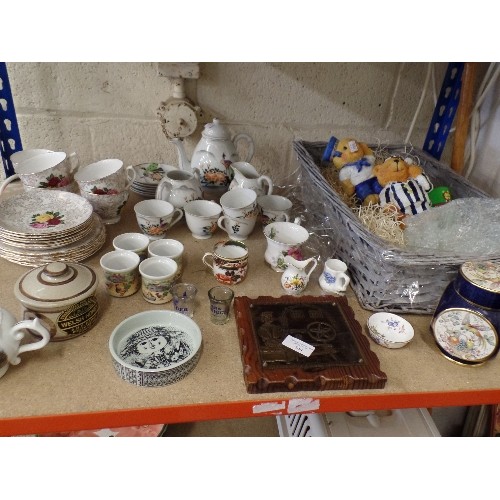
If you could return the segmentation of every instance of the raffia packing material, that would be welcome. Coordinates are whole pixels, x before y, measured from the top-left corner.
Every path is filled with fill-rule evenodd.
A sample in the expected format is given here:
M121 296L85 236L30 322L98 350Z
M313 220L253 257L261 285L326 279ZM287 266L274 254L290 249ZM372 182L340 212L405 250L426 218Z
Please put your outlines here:
M331 248L335 249L335 257L344 261L348 266L352 286L362 306L369 310L400 313L433 314L445 287L456 277L460 265L466 260L487 260L500 262L500 256L496 259L488 255L462 255L458 247L455 254L437 255L432 251L409 249L390 244L368 230L323 176L321 168L321 158L327 142L309 142L297 140L292 143L300 165L302 194L303 202L310 218L310 230L328 236L332 241ZM435 186L444 185L448 186L454 198L476 197L485 198L490 197L443 163L439 162L421 150L404 144L384 146L385 154L405 156L410 149L413 156L418 156L421 165Z

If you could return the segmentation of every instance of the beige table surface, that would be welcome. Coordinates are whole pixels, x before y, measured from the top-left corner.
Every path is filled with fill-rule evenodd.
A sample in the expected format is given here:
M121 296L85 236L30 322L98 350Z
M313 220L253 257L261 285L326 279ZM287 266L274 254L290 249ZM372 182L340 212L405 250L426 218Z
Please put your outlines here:
M107 235L104 247L84 263L95 269L100 280L97 293L100 303L99 321L95 327L84 335L63 342L52 342L42 350L24 353L20 365L11 366L0 382L0 435L24 434L135 425L313 412L322 412L392 408L493 404L500 402L500 359L494 359L481 366L470 367L454 364L442 356L435 344L429 328L431 316L405 315L415 328L415 339L406 348L391 350L379 346L370 339L370 347L380 360L380 367L388 376L385 389L319 391L258 394L248 394L244 382L239 344L234 317L225 326L216 326L210 323L207 290L217 283L200 258L226 235L219 228L212 239L198 241L192 237L183 219L169 231L168 237L182 241L186 246L185 265L182 280L193 283L198 287L197 306L194 319L200 326L203 336L203 351L198 365L186 378L172 385L156 388L137 387L123 380L115 373L108 348L108 341L113 328L125 318L140 311L172 308L172 304L154 305L147 303L139 292L130 297L120 298L109 297L104 288L99 259L106 252L112 250L112 240L118 234L138 230L132 206L142 198L132 192L120 222L106 227ZM235 294L255 298L262 295L281 296L280 274L273 271L263 260L266 243L259 223L247 241L249 249L249 273L245 281L233 287ZM0 305L21 320L22 308L13 295L14 284L21 275L32 269L0 259L1 292ZM361 309L353 292L350 288L346 296L366 336L366 319L374 312ZM309 295L324 295L317 281L323 265L318 265L305 292ZM15 194L17 187L5 190Z

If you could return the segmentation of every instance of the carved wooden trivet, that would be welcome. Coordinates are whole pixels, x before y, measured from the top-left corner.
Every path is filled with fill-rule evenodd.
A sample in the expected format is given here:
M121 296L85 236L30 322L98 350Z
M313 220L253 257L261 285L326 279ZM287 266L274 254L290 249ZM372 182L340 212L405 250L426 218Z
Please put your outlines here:
M264 296L253 299L243 296L234 298L235 316L238 330L245 383L248 393L261 393L312 390L380 389L384 387L388 376L381 371L378 357L371 351L368 338L362 333L362 329L345 297L329 296L284 296L279 298ZM309 357L281 344L288 335L314 347L313 351Z

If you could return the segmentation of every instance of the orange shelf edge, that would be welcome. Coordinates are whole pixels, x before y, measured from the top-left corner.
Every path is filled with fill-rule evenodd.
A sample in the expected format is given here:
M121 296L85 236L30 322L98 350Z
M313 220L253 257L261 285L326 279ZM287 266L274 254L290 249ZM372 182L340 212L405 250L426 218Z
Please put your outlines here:
M395 409L425 407L468 406L500 403L500 389L477 391L431 392L391 394L323 396L308 398L294 398L292 394L287 399L273 398L271 394L267 400L253 400L152 408L143 408L103 411L99 412L32 416L0 420L0 436L15 436L94 429L124 427L136 425L159 424L256 417L296 413L320 413L362 410ZM314 402L315 409L304 411L291 411L287 405L301 399L309 399ZM260 410L268 403L272 405L279 402L283 409L265 411Z

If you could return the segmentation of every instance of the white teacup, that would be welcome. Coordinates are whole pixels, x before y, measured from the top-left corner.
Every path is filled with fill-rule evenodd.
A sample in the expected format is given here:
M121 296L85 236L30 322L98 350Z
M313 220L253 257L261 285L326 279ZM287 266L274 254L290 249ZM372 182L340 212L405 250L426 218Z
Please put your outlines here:
M50 333L42 324L39 318L17 322L13 316L7 310L0 308L0 379L7 371L10 364L15 365L19 364L21 360L19 354L29 351L40 349L47 345L50 340ZM26 329L31 330L35 332L42 337L40 341L20 345Z
M65 152L48 152L35 155L17 164L16 173L5 180L0 188L0 196L8 184L17 179L21 180L23 187L26 191L37 188L41 188L68 191L74 191L74 172L78 168L79 162L75 152L68 156Z
M236 240L246 240L253 230L257 219L257 215L243 219L232 218L227 215L223 215L217 220L217 225L224 231L228 234L229 238Z
M78 184L81 193L106 194L116 194L129 188L136 176L136 172L132 166L124 167L123 161L116 159L104 159L80 168L75 175L75 179Z
M132 251L138 254L141 259L147 258L148 246L150 242L148 237L142 233L136 233L130 232L128 233L123 233L117 236L113 240L113 247L117 250L121 250Z
M234 218L240 218L245 219L254 217L258 212L256 198L257 200L257 195L255 191L249 188L235 187L235 188L223 194L220 199L220 204L222 207L224 214Z
M222 212L222 207L216 202L208 200L195 200L187 203L184 207L185 216L187 225L191 232L193 237L199 239L209 239L217 229L217 221Z
M139 269L142 280L142 294L144 299L148 302L155 304L160 304L168 302L173 298L171 291L172 286L176 283L177 265L175 261L168 257L151 257L146 259L140 264Z
M325 263L324 270L319 279L320 288L327 292L344 292L347 288L350 282L350 277L346 274L347 266L344 262L338 259L328 259Z
M273 222L289 222L292 205L292 201L283 196L270 194L272 195L263 195L258 197L257 201L260 211L260 218L263 225L266 225Z
M18 165L25 161L41 154L53 152L53 151L46 149L29 149L25 150L17 151L10 156L10 159L16 173Z
M138 225L143 233L153 240L164 238L168 230L182 218L183 212L181 208L176 208L169 202L163 200L149 199L137 203L134 208Z

